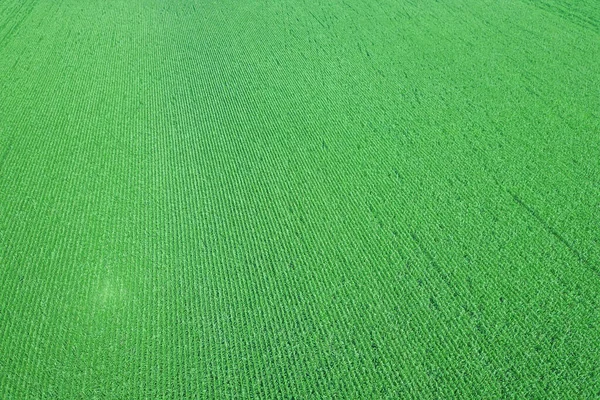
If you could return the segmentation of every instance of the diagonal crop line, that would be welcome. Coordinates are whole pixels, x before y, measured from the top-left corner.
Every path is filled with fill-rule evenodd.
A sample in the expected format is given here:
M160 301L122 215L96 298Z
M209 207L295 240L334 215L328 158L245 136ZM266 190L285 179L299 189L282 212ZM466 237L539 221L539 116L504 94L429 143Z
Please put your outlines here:
M578 259L580 263L590 266L588 260L584 257L582 253L580 252L555 229L542 218L537 212L537 211L528 205L517 195L508 189L506 190L511 196L516 203L525 210L550 234L557 240L561 243ZM596 273L600 273L597 269L592 267L592 270Z
M4 31L0 39L0 48L3 48L8 42L9 38L15 34L23 23L31 14L36 6L37 2L31 2L28 4L23 4L17 11L14 18L12 17L6 20L9 21L13 19L15 20L11 27L7 21L2 27L0 25L0 32Z

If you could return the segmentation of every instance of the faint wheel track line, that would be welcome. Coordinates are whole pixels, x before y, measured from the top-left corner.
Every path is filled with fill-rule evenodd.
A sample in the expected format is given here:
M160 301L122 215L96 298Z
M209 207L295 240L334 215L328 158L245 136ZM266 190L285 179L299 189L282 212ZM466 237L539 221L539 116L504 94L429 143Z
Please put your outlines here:
M567 248L571 254L577 258L579 262L590 267L593 272L599 274L598 269L593 267L585 257L568 241L555 229L546 222L537 212L537 211L528 205L518 196L509 189L504 189L509 193L513 199L519 206L525 210L550 234Z
M328 30L328 27L315 15L312 11L308 11L308 12L319 24L320 25L326 30Z
M13 134L8 140L8 142L5 149L4 149L0 155L0 176L2 176L3 166L7 157L11 150L13 146L15 140L15 136Z
M552 4L548 2L541 2L526 0L524 2L539 9L552 14L568 21L582 28L591 30L597 33L600 33L600 27L597 20L590 16L583 15L581 12L573 11L565 8L559 4Z
M460 294L450 280L451 278L440 266L434 257L414 231L410 231L410 236L421 252L426 258L430 264L439 274L441 279L447 286L455 299L460 299Z
M4 48L8 42L10 37L13 36L14 32L17 31L22 24L32 13L37 3L38 2L33 1L27 5L22 5L20 9L13 14L22 14L22 17L18 19L13 25L7 28L0 38L0 49ZM1 30L5 29L9 22L6 22L0 29Z

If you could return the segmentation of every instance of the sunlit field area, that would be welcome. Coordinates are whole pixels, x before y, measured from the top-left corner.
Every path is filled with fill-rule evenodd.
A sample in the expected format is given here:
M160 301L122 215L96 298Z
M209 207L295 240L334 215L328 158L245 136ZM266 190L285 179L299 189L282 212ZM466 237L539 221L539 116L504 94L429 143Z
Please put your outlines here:
M0 399L600 399L600 2L593 0L0 0Z

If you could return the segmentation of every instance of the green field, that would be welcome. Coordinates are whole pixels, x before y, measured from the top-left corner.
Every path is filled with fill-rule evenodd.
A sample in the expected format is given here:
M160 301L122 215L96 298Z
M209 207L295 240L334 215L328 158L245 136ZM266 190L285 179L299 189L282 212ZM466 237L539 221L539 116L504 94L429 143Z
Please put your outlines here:
M600 2L593 0L0 0L0 399L181 399L186 398L329 399L600 399Z

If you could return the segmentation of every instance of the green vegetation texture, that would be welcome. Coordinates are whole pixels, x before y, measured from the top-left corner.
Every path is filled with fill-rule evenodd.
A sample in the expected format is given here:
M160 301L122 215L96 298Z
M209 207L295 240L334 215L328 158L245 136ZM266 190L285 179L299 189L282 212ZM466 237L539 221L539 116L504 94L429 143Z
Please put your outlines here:
M1 0L0 5L0 399L178 399L182 398L371 399L381 398L600 399L600 3L595 0L330 0Z

